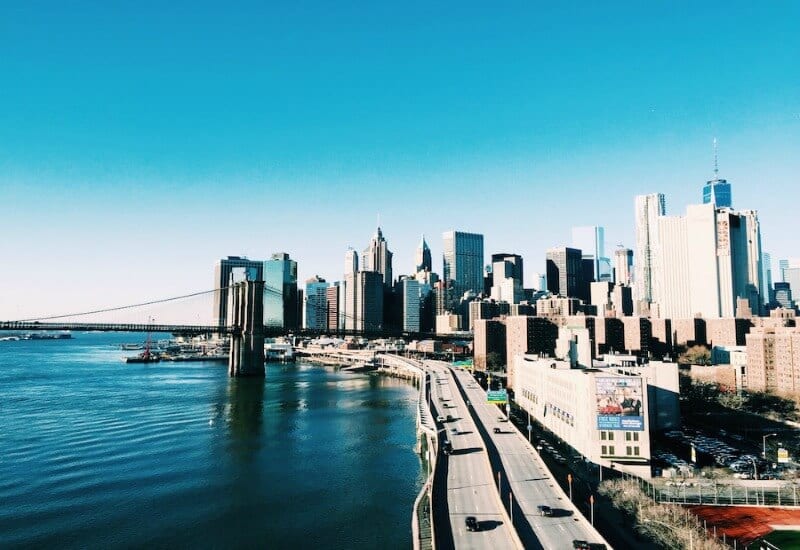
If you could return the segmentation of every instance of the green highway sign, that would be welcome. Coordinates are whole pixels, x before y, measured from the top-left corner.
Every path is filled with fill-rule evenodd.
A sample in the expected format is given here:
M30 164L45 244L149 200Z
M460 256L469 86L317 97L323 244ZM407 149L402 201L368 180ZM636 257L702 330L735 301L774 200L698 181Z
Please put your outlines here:
M504 388L503 390L491 390L487 392L487 402L497 404L508 404L508 399L507 392Z
M455 367L471 369L473 368L473 362L470 358L469 360L463 360L455 361L452 363Z

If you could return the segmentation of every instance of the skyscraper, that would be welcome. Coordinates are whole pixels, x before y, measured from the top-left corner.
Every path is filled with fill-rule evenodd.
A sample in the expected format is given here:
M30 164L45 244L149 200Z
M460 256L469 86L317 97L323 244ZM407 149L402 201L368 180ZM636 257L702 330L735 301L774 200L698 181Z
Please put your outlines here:
M658 305L659 317L676 319L689 318L699 315L709 318L720 317L735 317L737 298L745 298L753 312L761 311L760 296L762 263L758 217L755 211L737 212L727 208L718 209L710 203L701 205L688 205L685 217L664 216L659 219L660 244L658 262L661 267L657 275L659 288Z
M630 286L632 279L633 257L633 250L626 248L619 248L615 250L614 261L614 283Z
M582 250L566 247L549 248L546 257L546 268L547 290L558 296L580 298L583 290L583 279ZM583 296L588 304L589 297Z
M215 325L222 326L227 323L228 303L228 288L231 274L234 269L245 269L247 276L250 280L263 280L263 262L259 261L252 261L245 257L235 256L229 256L225 259L221 259L216 263L214 273L214 288L219 289L214 295L213 315L215 320Z
M430 249L423 235L422 235L420 243L416 251L415 258L415 271L418 272L432 271L432 261Z
M774 297L773 292L772 267L771 257L770 253L762 252L762 286L761 293L762 303L766 305L772 302Z
M481 293L483 289L483 259L484 255L483 242L483 235L456 231L448 231L443 234L444 247L443 262L443 281L452 291L450 303L448 307L452 309L459 301L466 292L471 291L477 294Z
M490 291L491 298L497 301L503 301L512 304L518 303L522 300L523 292L523 260L520 255L514 254L499 253L492 255L492 266L491 275L492 283Z
M596 281L611 281L611 276L610 261L606 256L605 252L604 233L604 228L599 226L583 226L572 228L572 248L582 250L583 258L592 260L593 278Z
M264 325L268 327L278 327L290 330L297 329L300 323L299 314L300 308L297 284L297 262L291 259L288 253L276 253L267 261L263 263L264 277Z
M656 273L660 270L657 264L659 240L659 229L658 218L665 215L665 196L660 193L635 196L635 231L636 235L635 266L635 293L634 300L635 304L648 304L654 301L654 297L658 294L658 290L654 282ZM641 306L637 305L637 311L641 311Z
M712 204L718 207L723 207L732 208L732 200L731 185L724 179L719 179L718 174L717 141L714 137L714 177L705 184L703 188L703 204Z
M420 316L421 306L420 285L418 281L412 278L403 278L400 284L402 298L403 326L403 330L410 332L420 332Z
M369 271L381 273L384 286L391 287L393 283L392 266L392 252L389 251L387 242L384 238L380 227L378 227L375 234L372 238L368 247L363 251L361 271Z
M308 329L322 330L327 328L327 295L328 283L317 275L307 280L305 284L303 326Z

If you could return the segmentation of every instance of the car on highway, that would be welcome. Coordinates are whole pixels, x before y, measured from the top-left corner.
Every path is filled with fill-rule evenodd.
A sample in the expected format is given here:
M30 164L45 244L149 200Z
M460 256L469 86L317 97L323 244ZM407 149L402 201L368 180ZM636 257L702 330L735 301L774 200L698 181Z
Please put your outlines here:
M441 415L437 417L437 421L440 422L444 422L445 420L445 418Z
M553 511L551 507L544 505L538 505L537 508L541 516L545 516L548 517L553 516Z
M448 414L446 418L447 422L449 422L453 420L453 419L452 415Z
M501 433L501 429L499 427L495 427L493 431L494 431L495 434L497 434Z
M591 550L591 546L590 545L587 541L583 540L576 539L574 540L573 541L573 549L578 550Z
M459 433L457 428L451 428L451 434L456 435Z
M478 531L479 529L477 520L475 516L468 516L465 518L465 522L466 528L470 531Z

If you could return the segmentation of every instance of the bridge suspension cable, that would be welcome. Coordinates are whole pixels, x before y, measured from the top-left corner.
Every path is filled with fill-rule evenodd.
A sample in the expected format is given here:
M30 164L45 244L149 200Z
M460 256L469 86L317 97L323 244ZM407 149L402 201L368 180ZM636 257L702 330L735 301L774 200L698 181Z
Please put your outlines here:
M17 320L12 322L22 322L43 321L60 319L90 315L124 310L129 309L170 302L193 297L214 293L222 290L226 290L230 287L223 287L210 290L198 292L180 296L161 299L151 301L128 305L95 310L77 313L63 314L48 316L30 318Z

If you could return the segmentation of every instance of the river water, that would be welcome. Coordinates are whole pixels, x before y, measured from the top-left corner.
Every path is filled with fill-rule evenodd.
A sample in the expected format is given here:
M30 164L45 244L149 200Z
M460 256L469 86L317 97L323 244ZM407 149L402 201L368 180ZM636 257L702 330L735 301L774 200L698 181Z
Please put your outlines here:
M0 547L117 548L121 547L280 548L407 548L411 546L410 523L413 502L422 482L421 462L414 451L417 390L409 382L373 375L351 374L305 364L268 364L266 379L228 379L226 363L125 364L119 343L143 341L143 335L77 333L72 340L0 342Z

